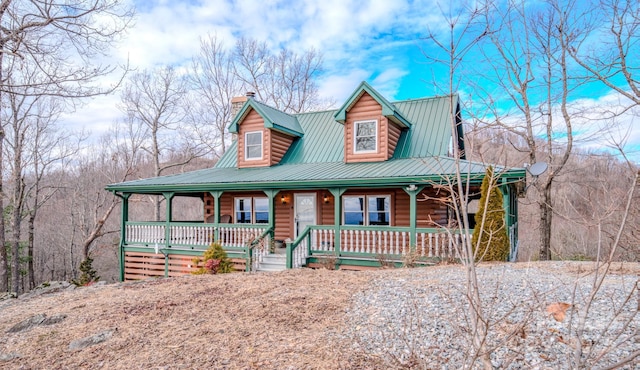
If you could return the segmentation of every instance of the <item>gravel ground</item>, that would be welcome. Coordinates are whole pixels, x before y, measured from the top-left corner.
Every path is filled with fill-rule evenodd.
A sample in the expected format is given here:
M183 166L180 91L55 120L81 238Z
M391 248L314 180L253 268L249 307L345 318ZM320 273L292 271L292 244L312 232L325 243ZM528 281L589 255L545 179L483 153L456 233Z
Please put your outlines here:
M488 321L487 348L491 348L490 360L494 367L504 369L544 369L597 368L610 366L640 351L640 299L637 263L608 276L589 308L584 324L580 325L580 316L585 314L594 278L590 264L562 263L533 264L518 264L483 265L478 270L478 279L482 288L483 315ZM376 357L391 367L432 368L452 369L465 368L480 368L481 364L471 350L470 312L465 288L466 274L461 266L408 270L406 274L375 279L367 290L357 295L347 314L348 330L343 334L353 342L352 348ZM545 308L554 303L567 303L566 317L558 322ZM626 369L640 369L640 356L620 367ZM574 356L578 339L582 345L581 356Z

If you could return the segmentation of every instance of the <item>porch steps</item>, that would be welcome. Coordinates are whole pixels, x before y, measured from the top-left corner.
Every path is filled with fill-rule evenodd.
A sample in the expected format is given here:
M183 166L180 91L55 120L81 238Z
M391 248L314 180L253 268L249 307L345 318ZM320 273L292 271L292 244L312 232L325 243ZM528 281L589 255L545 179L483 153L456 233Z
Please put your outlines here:
M262 260L259 264L257 271L273 272L274 271L282 271L286 270L286 255L282 254L270 254L263 256Z

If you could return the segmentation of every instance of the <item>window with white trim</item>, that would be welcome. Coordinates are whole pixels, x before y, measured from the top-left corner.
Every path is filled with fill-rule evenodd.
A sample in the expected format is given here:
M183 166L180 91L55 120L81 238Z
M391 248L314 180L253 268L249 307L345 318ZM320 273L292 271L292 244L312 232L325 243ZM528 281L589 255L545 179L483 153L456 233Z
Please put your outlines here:
M262 131L254 131L245 133L245 160L258 160L262 159L263 134Z
M370 121L358 121L354 122L354 153L360 153L377 152L377 120L372 120Z
M245 197L241 198L235 198L235 223L251 223L255 224L264 223L268 223L269 217L269 202L267 197Z
M343 225L390 225L390 195L373 195L369 196L343 196Z

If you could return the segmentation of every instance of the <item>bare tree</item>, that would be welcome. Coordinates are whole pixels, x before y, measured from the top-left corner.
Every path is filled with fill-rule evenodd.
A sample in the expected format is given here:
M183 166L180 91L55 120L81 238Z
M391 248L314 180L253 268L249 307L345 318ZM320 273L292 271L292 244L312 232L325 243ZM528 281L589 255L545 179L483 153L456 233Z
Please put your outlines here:
M233 118L232 114L231 99L241 93L241 83L235 72L234 55L225 49L221 41L214 34L202 39L199 54L193 58L191 74L191 81L195 87L194 93L197 97L193 116L206 125L196 125L197 132L204 138L203 142L210 142L212 153L220 147L220 155L226 151L226 129ZM215 130L210 129L210 124Z
M486 25L479 22L484 10L480 4L469 5L449 4L448 8L442 8L441 11L446 27L441 30L429 30L426 40L437 48L438 54L424 53L427 59L446 68L446 79L441 86L449 98L449 112L452 141L451 148L455 166L455 173L450 177L445 179L446 183L441 187L450 195L445 199L453 213L454 223L463 235L462 242L458 247L458 252L465 267L466 275L466 297L468 301L468 320L471 346L465 356L465 367L472 367L478 359L484 368L491 369L490 352L485 341L489 332L488 319L481 300L481 287L477 276L474 251L478 249L473 246L471 240L471 229L467 215L470 189L470 177L464 168L462 161L466 156L459 143L463 138L459 136L461 122L457 108L456 94L463 79L460 70L469 53L489 33Z
M245 88L254 92L260 100L282 111L296 113L304 112L310 109L325 108L331 103L320 99L315 78L322 72L322 57L318 52L312 49L305 51L301 56L283 47L276 55L270 51L266 43L250 39L242 38L236 43L235 56L235 71L238 77L243 83Z
M111 92L114 87L100 88L96 80L115 71L116 67L95 63L95 57L106 53L131 20L132 13L114 0L95 0L90 2L75 0L62 3L51 0L30 0L26 1L4 0L0 2L0 88L0 100L6 101L5 96L23 95L64 97L69 105L73 105L74 99ZM4 286L7 279L7 256L3 251L0 255L0 286ZM18 79L12 72L15 68L27 68L34 77L27 80ZM20 193L24 187L17 178L13 178L14 194L20 195L15 200L22 197ZM0 109L0 114L6 117L14 116L10 109L3 105ZM5 238L4 227L4 212L0 212L1 238ZM12 278L12 289L17 293L18 279ZM4 190L3 184L0 178L0 189ZM2 139L6 138L4 131L0 135ZM12 225L14 234L18 225ZM13 260L13 269L18 268ZM4 191L0 196L4 197Z
M149 156L153 164L152 176L156 177L161 175L167 170L185 165L193 160L209 153L209 147L191 137L196 130L197 122L186 122L186 108L187 80L171 67L165 67L154 71L145 71L132 75L127 83L121 96L122 103L121 108L127 115L128 122L132 127L130 132L141 131L147 139L141 147ZM154 198L155 207L154 220L160 220L160 199ZM173 153L182 153L179 159L172 161L167 161L171 158L178 158Z
M635 105L640 105L640 80L638 74L638 70L640 66L638 47L640 40L640 8L635 0L600 0L596 2L596 7L592 12L599 19L592 26L583 28L583 33L590 33L597 39L587 38L572 40L567 52L583 69L610 89L629 99Z
M523 138L518 144L512 143L519 151L527 153L531 164L541 161L549 163L549 170L535 182L534 187L538 194L540 245L539 256L541 260L551 259L551 231L553 223L553 197L552 186L558 179L569 159L574 145L574 125L581 113L572 107L571 102L574 98L574 91L585 83L571 66L569 52L571 44L586 35L577 31L591 20L586 15L579 13L573 0L562 4L550 0L538 11L532 10L520 1L513 1L505 7L500 4L488 9L484 22L492 27L490 45L484 49L492 70L487 77L499 89L494 89L494 94L486 95L488 106L494 107L491 122ZM513 107L505 112L505 104Z

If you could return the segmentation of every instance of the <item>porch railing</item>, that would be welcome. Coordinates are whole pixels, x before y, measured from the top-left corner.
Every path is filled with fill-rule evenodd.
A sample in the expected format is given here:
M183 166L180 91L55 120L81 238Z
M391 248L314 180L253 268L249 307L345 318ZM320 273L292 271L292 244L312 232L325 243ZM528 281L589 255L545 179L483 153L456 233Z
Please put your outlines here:
M152 247L158 246L162 248L169 246L174 249L207 249L213 241L219 241L224 248L235 249L244 249L249 241L256 239L268 229L268 225L219 224L217 228L212 224L189 222L169 222L168 244L167 240L167 222L127 222L125 226L125 245L142 245Z
M340 248L338 252L335 246L335 229L331 226L308 226L298 238L287 246L287 268L296 268L304 265L307 258L316 255L334 254L338 257L347 257L376 258L382 256L388 259L401 260L403 256L413 250L419 258L460 258L460 248L466 236L459 231L433 228L425 229L416 229L415 243L411 243L411 228L405 227L342 226L340 233Z
M341 226L339 235L340 247L338 252L335 245L336 238L334 225L314 225L307 227L297 239L287 245L287 268L295 268L304 266L308 258L317 255L334 254L338 257L356 257L373 259L382 256L391 260L398 260L411 251L424 258L459 258L459 247L464 240L464 235L455 231L448 232L446 229L424 228L417 229L413 239L411 227ZM214 241L219 240L226 251L240 257L247 258L247 270L253 271L268 252L274 230L266 225L244 224L219 224L217 228L212 224L185 222L171 222L167 233L167 222L126 222L125 245L141 245L152 248L164 248L168 246L172 249L204 250ZM512 254L517 246L512 239Z
M273 228L268 228L261 234L255 239L247 244L246 249L247 267L247 271L256 272L265 255L269 254L270 247L273 237Z

